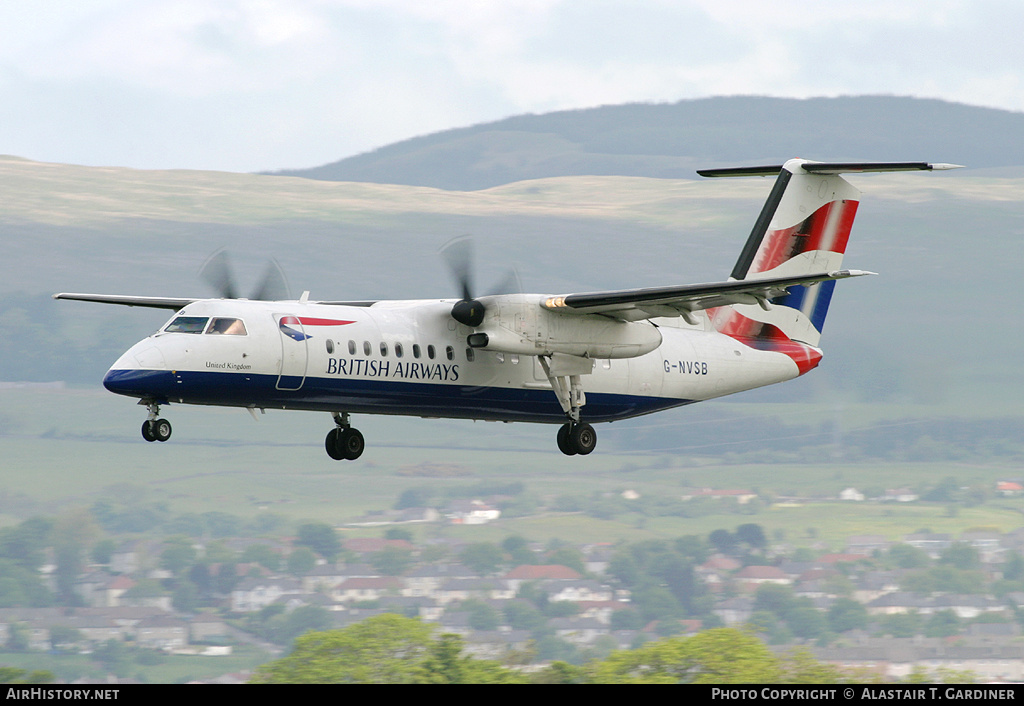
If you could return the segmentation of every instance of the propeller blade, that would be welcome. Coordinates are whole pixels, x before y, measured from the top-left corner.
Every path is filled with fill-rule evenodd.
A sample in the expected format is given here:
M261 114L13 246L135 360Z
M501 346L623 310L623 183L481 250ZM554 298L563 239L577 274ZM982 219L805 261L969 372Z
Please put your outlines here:
M254 300L269 301L278 301L290 299L289 288L283 270L278 262L272 258L269 262L259 285L250 298Z
M199 273L201 279L208 283L223 299L237 299L237 290L226 250L220 249L210 256L202 266Z
M516 294L522 293L523 289L521 280L517 269L512 268L499 283L488 291L489 295Z
M472 264L472 239L468 234L454 238L447 243L439 251L453 275L461 291L462 299L466 301L472 300L472 280L471 276Z

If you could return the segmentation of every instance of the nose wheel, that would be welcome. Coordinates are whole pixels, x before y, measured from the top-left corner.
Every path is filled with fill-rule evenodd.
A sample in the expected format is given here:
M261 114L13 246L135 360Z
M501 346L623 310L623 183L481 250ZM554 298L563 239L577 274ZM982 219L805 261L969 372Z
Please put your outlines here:
M349 415L345 413L335 413L334 418L337 426L328 433L325 442L325 448L328 455L335 460L354 460L360 457L365 447L363 435L349 424Z
M597 438L596 432L590 424L579 422L570 422L561 426L557 434L557 442L559 450L566 455L586 455L590 453L596 448Z
M155 403L150 402L146 404L149 411L149 417L143 424L141 430L143 438L148 442L155 442L153 441L165 442L171 437L172 429L170 422L165 419L159 418L159 406Z

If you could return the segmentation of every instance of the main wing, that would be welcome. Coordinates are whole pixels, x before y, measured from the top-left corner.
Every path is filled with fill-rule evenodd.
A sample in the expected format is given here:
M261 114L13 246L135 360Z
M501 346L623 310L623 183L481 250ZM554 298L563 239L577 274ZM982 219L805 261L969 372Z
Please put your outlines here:
M53 295L53 299L73 300L153 308L167 309L177 311L194 302L200 300L193 298L145 297L146 296L113 295L70 293L58 293Z
M691 323L696 323L691 314L695 311L734 304L758 304L764 308L769 308L768 300L786 294L789 287L808 285L876 273L859 270L839 270L814 274L786 277L755 278L714 283L571 294L550 297L543 302L545 309L570 314L600 314L627 321L634 321L656 317L672 317L681 316Z

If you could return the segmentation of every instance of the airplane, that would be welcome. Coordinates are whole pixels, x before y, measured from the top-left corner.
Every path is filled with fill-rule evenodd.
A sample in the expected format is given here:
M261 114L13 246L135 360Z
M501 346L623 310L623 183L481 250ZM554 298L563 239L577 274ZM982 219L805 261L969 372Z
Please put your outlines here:
M589 455L597 445L593 424L635 417L793 379L814 369L823 357L819 340L836 281L875 273L840 268L861 194L841 174L952 169L960 165L919 162L835 163L793 159L781 165L700 170L701 177L775 176L775 182L726 282L582 293L473 295L467 266L454 266L463 291L460 300L312 301L306 291L295 301L259 294L251 299L237 298L230 286L221 298L181 298L59 293L53 298L167 309L176 312L164 326L126 351L108 370L102 384L111 392L139 399L148 413L141 430L145 441L168 441L172 424L160 416L161 407L179 403L247 408L252 415L272 409L330 412L334 421L324 443L332 460L356 460L364 452L364 436L350 423L353 413L558 424L557 447L565 455Z

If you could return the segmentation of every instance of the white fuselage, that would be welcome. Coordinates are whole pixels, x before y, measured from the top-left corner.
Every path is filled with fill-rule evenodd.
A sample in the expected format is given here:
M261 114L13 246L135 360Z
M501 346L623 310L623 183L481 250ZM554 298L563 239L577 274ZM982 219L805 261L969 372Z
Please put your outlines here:
M451 318L452 300L389 301L360 306L293 301L201 300L186 306L159 332L132 346L111 368L103 382L111 391L158 403L178 403L513 421L564 423L565 415L536 355L468 348L467 337L474 331ZM793 359L779 352L760 350L706 328L703 316L698 326L689 326L676 319L656 320L662 343L651 352L633 357L588 359L591 372L580 376L586 399L581 415L590 423L623 419L795 378L800 372Z

